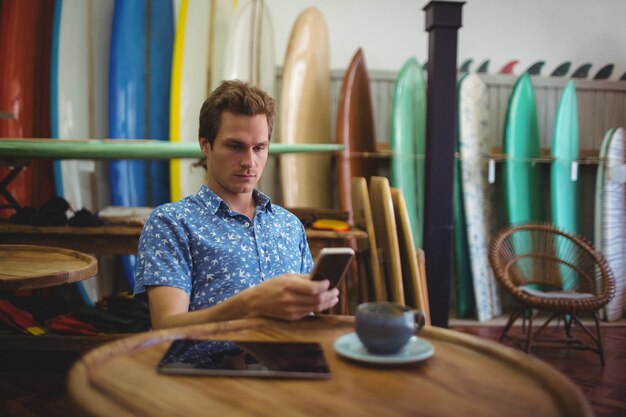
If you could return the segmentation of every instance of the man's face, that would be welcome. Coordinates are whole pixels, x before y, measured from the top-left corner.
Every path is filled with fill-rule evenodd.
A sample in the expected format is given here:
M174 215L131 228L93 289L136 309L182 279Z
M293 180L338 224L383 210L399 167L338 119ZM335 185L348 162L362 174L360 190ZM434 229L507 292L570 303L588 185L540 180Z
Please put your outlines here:
M200 137L200 145L207 160L208 178L208 186L221 197L226 198L244 193L251 193L260 178L267 160L269 147L267 119L264 114L252 116L235 114L230 112L223 112L221 116L221 124L212 148L206 139Z

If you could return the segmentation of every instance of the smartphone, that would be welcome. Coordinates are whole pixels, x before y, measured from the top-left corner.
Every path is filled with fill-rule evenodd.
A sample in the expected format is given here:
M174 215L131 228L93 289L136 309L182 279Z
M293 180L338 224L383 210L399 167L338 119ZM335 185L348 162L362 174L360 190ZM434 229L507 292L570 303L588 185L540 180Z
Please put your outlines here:
M326 279L330 281L330 287L333 288L338 286L345 275L352 260L355 254L353 249L348 247L338 247L336 248L323 248L319 254L316 262L310 274L312 280L322 280Z

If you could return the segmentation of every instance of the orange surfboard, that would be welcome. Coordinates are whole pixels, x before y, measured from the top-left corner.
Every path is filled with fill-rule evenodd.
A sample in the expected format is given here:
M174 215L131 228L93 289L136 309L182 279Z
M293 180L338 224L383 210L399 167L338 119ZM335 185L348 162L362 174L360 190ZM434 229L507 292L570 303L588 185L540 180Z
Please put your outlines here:
M340 208L352 214L351 195L351 178L356 177L363 177L367 179L376 174L376 166L362 153L372 153L376 151L375 134L369 80L363 51L360 47L355 54L344 76L339 98L337 113L337 130L336 137L337 143L345 146L344 150L336 160L338 196Z

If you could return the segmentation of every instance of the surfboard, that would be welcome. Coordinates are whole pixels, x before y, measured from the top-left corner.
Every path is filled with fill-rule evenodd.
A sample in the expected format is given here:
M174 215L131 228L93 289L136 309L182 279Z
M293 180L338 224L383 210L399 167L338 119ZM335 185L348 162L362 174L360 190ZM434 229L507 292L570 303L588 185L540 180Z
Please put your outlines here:
M578 208L580 204L578 200L578 182L572 179L572 163L578 160L579 144L578 112L575 86L573 81L569 81L562 92L556 114L552 146L552 153L553 161L551 165L551 204L552 224L568 233L578 234Z
M330 100L330 82L328 36L328 30L321 12L316 7L309 7L300 13L292 28L284 60L279 108L280 124L280 135L279 140L283 143L331 143ZM297 155L282 155L279 162L283 205L290 207L308 207L329 208L333 206L331 176L331 157L327 155Z
M383 258L382 262L388 300L401 304L405 304L402 269L397 229L389 181L386 177L373 176L370 181L372 214L377 242L381 250Z
M181 0L175 36L172 70L170 105L170 141L198 143L198 117L201 106L206 98L209 85L208 73L209 63L209 56L210 28L207 22L210 18L210 11L211 3L201 0ZM176 201L188 195L197 193L202 184L206 184L206 171L204 167L197 165L197 160L184 159L170 161L171 200Z
M145 137L145 93L146 89L144 74L145 69L146 29L146 11L145 2L137 1L133 2L115 2L110 49L109 84L109 138L122 140ZM111 197L111 203L115 206L145 206L146 192L145 162L140 160L118 160L109 162ZM122 257L122 263L129 287L134 289L135 256Z
M35 64L35 88L36 96L34 100L34 118L33 135L37 138L50 138L50 79L51 57L51 43L54 9L53 1L40 2L37 29L37 34ZM33 174L33 203L35 207L40 207L51 198L55 196L53 169L53 160L33 160L30 164Z
M259 87L274 97L275 93L275 63L273 22L268 8L263 0L251 0L237 9L231 22L227 36L225 60L222 71L225 79L239 79ZM267 161L263 174L258 184L260 190L274 199L278 194L278 178L276 158L270 157ZM271 136L276 137L276 128Z
M621 319L626 308L626 202L624 198L626 194L626 147L625 143L626 135L624 128L610 129L605 136L600 151L600 163L598 169L596 192L595 227L595 247L602 252L614 274L616 282L616 289L615 296L604 309L604 313L607 320L612 321Z
M367 282L369 301L387 301L387 292L380 266L378 247L373 219L371 201L366 179L363 177L352 177L351 190L354 226L366 231L368 236L366 243L361 240L357 240L357 245L359 256L358 258L362 258L361 253L367 259L363 268L365 272L364 276L359 277Z
M236 16L243 8L247 8L250 1L263 3L262 9L269 11L262 0L249 0L227 1L211 0L209 52L209 89L208 93L217 87L222 80L232 78L227 75L229 66L227 63L230 58L231 54L239 54L252 51L248 50L241 50L242 44L237 43L237 49L233 51L231 41L231 35L235 26L239 26L244 31L253 32L250 19L246 22L246 27L241 27L242 23L236 23L240 21ZM274 91L270 89L269 93L273 95ZM263 37L265 37L264 33L258 33ZM272 70L274 67L274 61L272 61ZM262 29L263 32L267 29Z
M174 14L172 0L152 0L148 3L149 7L146 34L149 51L148 56L149 80L146 86L147 120L147 128L146 137L163 141L169 141L170 88L174 34ZM147 188L146 205L154 207L170 201L169 161L163 160L146 161Z
M340 209L345 210L352 214L351 193L351 183L353 177L362 177L367 180L376 173L376 166L362 153L372 153L376 151L376 143L369 80L363 49L359 48L354 55L344 75L340 92L337 110L336 137L337 143L345 146L344 150L336 159L338 199Z
M411 224L415 245L421 248L423 243L423 192L425 161L425 123L426 101L426 86L422 69L415 58L409 58L402 67L396 79L392 104L392 111L390 145L392 152L390 172L390 182L393 187L399 188L402 192L406 201L409 218L413 220Z
M427 294L422 286L422 281L420 277L420 270L416 253L416 249L413 240L411 226L404 198L401 191L396 188L391 188L391 194L396 224L396 231L398 238L403 284L404 299L406 305L425 312L428 304L425 300L427 298Z
M480 321L488 320L501 312L500 301L497 292L497 286L488 259L488 248L493 228L493 188L488 182L489 130L490 115L488 90L486 85L479 75L471 74L461 83L459 98L459 121L460 167L462 179L462 195L463 199L472 277L476 314Z
M0 119L0 138L27 138L33 136L35 61L35 53L37 42L37 22L39 7L38 2L11 1L13 2L3 2L0 17L0 73L0 111L12 113L13 119ZM7 186L7 190L20 206L33 206L33 183L32 170L26 167ZM12 208L0 208L0 217L7 218L16 211ZM5 167L0 167L0 179L5 179L12 169ZM5 205L9 202L4 196L0 196L0 205Z
M539 138L535 98L529 74L523 74L516 82L508 102L503 139L503 150L506 156L503 166L504 203L507 224L512 225L532 221L543 221L540 167L532 160L540 156L539 143Z
M472 275L469 252L463 195L463 190L460 155L460 117L459 113L460 109L460 87L467 74L463 74L457 81L457 91L456 112L457 122L455 128L455 151L456 155L454 163L453 200L453 223L454 251L453 255L454 263L454 286L455 292L457 317L464 318L471 316L475 313L475 306Z
M90 137L89 96L90 87L89 64L89 55L88 2L77 0L58 0L55 4L54 21L51 84L51 137L58 139L82 139ZM55 187L57 194L65 198L74 210L85 208L93 212L97 210L93 193L95 182L95 165L93 161L63 160L54 162Z

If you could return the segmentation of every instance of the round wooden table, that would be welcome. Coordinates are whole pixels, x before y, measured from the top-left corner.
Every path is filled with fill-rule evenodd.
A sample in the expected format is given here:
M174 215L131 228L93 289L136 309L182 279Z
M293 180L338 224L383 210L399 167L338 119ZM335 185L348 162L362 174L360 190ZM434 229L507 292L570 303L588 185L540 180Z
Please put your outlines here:
M90 278L97 274L97 260L92 256L73 250L54 247L30 245L22 245L0 244L0 292L12 292L23 289L37 289L75 282Z
M590 407L578 389L563 375L539 360L499 344L449 330L431 327L424 328L421 335L433 344L436 350L432 358L414 364L391 367L368 366L342 358L333 351L333 343L339 336L353 331L354 318L347 316L317 316L294 322L286 322L268 319L251 319L186 327L145 333L120 340L93 350L76 362L69 374L69 397L75 415L96 416L286 416L505 416L510 417L521 416L592 416ZM211 339L229 339L243 341L315 341L321 344L332 373L329 380L297 380L225 377L172 376L157 373L156 365L172 340L178 338Z

